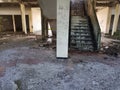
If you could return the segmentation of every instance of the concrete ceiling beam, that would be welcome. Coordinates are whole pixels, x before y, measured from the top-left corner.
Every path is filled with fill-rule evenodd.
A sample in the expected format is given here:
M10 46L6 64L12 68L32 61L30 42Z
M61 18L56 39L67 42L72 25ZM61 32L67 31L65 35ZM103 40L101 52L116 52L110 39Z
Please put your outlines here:
M0 0L0 3L18 3L20 1L16 0Z

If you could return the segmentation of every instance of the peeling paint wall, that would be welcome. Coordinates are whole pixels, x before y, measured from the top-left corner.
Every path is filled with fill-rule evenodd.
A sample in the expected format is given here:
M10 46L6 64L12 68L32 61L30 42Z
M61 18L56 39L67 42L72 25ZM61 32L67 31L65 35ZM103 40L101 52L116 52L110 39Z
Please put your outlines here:
M108 9L109 11L109 7L105 7L101 9L96 12L97 13L97 17L100 25L101 31L102 33L106 33L107 27L107 22L108 14L111 14L111 18L113 14L114 16L115 14L115 8L113 8L115 7L111 8L111 13L109 13ZM119 19L118 28L119 30L120 28L120 21ZM110 24L110 29L111 31L112 27ZM113 23L113 21L115 20L111 20L112 25ZM119 12L120 14L120 11Z
M102 33L106 33L106 29L107 21L108 11L108 7L104 8L103 8L97 12L97 15L99 23L101 30Z

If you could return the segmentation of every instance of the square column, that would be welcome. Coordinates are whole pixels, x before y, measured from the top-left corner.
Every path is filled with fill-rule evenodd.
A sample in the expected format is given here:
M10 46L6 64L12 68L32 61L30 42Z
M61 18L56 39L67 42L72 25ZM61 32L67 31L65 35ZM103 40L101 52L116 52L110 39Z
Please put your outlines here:
M113 36L114 34L117 30L118 23L119 17L120 5L120 4L117 4L115 10L115 16L113 24L112 33Z
M29 17L29 23L30 33L33 33L33 29L32 16L32 12L30 8Z
M57 52L56 57L59 58L68 58L68 45L69 41L68 43L69 39L69 23L70 9L70 0L57 0Z
M14 15L12 15L13 24L14 32L16 32L16 28L15 19Z
M107 19L106 28L106 33L109 33L110 28L111 16L112 16L111 13L112 11L110 7L108 7Z
M46 19L44 15L43 14L42 12L42 40L45 40L45 28L46 30L45 25L46 27L45 23L45 19Z
M21 14L22 24L22 28L24 33L27 34L26 19L25 10L25 5L22 3L20 3Z

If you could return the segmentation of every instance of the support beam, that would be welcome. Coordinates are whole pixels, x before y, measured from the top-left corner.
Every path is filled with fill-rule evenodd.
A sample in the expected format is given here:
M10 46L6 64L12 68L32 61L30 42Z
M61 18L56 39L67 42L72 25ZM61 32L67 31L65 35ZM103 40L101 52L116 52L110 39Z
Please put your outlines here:
M108 7L107 19L106 28L106 33L109 33L111 20L111 11L112 13L111 7Z
M22 28L24 33L27 34L26 19L25 12L25 5L22 3L20 3L21 13L22 24Z
M32 11L30 9L29 18L29 23L30 33L33 33L33 29L32 16Z
M48 31L47 24L47 19L44 15L43 17L43 33L42 33L44 37L45 40L47 36L47 29Z
M0 0L0 3L19 3L19 1L17 0Z
M69 39L68 40L69 34L69 16L70 12L69 14L70 10L70 0L57 0L57 55L56 53L57 58L68 58L68 41Z
M48 37L48 19L46 17L45 22L45 37Z
M45 18L42 12L42 40L45 40Z
M42 12L42 39L45 40L48 35L48 23L47 19L43 14Z
M94 7L96 7L96 0L94 0Z
M14 32L16 32L16 28L15 19L14 15L12 15L13 24Z
M118 23L119 17L120 5L120 4L116 4L115 13L115 18L114 19L112 31L112 35L114 35L114 34L117 30Z

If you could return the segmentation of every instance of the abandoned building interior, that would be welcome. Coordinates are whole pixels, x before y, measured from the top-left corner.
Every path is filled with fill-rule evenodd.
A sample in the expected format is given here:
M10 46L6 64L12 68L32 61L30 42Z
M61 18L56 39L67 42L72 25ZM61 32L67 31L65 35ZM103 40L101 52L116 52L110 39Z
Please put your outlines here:
M69 67L73 67L73 64L71 64L72 60L73 60L73 63L82 63L84 61L80 60L80 58L83 58L84 55L85 55L87 61L88 60L91 59L89 57L87 58L87 56L89 53L90 55L96 54L96 56L93 57L99 60L100 59L100 57L103 57L103 53L106 53L112 55L118 58L116 60L118 59L119 61L116 61L116 63L120 63L120 57L119 56L120 51L120 0L0 0L0 77L4 76L6 78L6 76L4 76L4 68L1 67L11 67L17 65L17 63L29 64L29 65L37 64L44 61L45 58L46 60L53 59L53 58L59 60L59 59L62 60L62 59L66 61L67 58L69 63L67 65L69 69ZM9 86L8 84L6 84L7 81L2 84L2 79L0 79L0 90L120 90L119 84L118 87L115 89L114 85L113 87L109 87L109 89L106 89L106 88L102 89L103 86L97 87L97 89L96 88L92 88L92 86L89 86L88 84L87 89L83 88L83 89L80 89L80 86L78 86L78 88L76 88L72 86L71 88L70 87L69 88L67 87L63 89L63 88L59 87L56 88L54 86L51 86L49 87L49 85L52 85L54 83L48 80L48 82L51 82L51 84L48 85L48 83L46 82L43 83L43 86L41 86L42 84L40 84L40 86L37 86L35 84L36 88L32 87L30 83L28 83L29 81L26 81L26 82L22 79L22 81L19 80L15 80L14 84L17 85L17 87L18 89L12 89L16 87L13 85L13 87ZM45 67L50 68L51 70L50 72L54 71L52 74L49 74L50 76L60 70L54 64L53 67L49 67L49 63L47 67L47 64L45 63ZM113 46L116 47L115 49L114 48L110 49L111 46L110 47L111 43L107 43L111 41L117 42L117 46ZM111 37L114 37L115 35L118 35L119 36L119 39L111 39ZM11 50L12 47L14 49L17 50L17 52L12 50L12 51L8 51L7 53L6 50L10 49ZM63 73L62 74L60 74L61 78L64 78L65 75L66 75L66 71L64 71L65 72L65 75ZM18 66L23 69L23 67L25 68L25 67L28 68L29 67L30 68L30 66L25 66L23 65L23 67L22 66ZM24 83L30 84L30 87L27 88ZM37 66L37 69L44 70L42 65L40 68ZM6 60L10 60L10 63L7 64ZM99 84L93 81L93 84L98 85ZM27 77L26 80L29 78L26 75L22 75ZM72 84L80 85L73 82ZM107 61L106 62L101 60L100 62L103 62L106 63ZM56 67L56 72L53 68ZM106 57L103 58L106 60L108 57L107 58ZM11 54L10 53L15 54L11 56ZM75 59L79 61L75 61L73 59ZM49 71L46 70L47 73L49 73ZM39 78L43 77L40 75ZM7 86L5 87L5 85L8 85L8 89ZM77 52L77 54L72 54ZM106 70L110 70L108 69L108 66ZM99 72L104 72L104 70ZM37 83L37 80L35 81L35 83ZM79 66L82 69L82 66ZM89 65L85 67L89 67ZM43 75L44 77L48 77ZM75 80L78 76L76 76ZM52 88L52 89L48 89L48 88ZM24 60L22 60L23 58L24 57ZM86 73L83 72L85 75ZM29 47L29 50L28 50L28 47ZM45 50L45 51L42 51L42 50ZM2 53L5 52L5 54ZM39 59L42 61L39 61ZM111 61L111 63L114 63ZM90 64L94 66L93 64ZM79 68L76 66L76 68ZM11 74L11 77L13 78ZM48 85L47 87L45 85ZM60 69L61 67L59 66ZM91 87L92 89L89 88ZM108 39L110 37L110 39ZM44 73L44 71L42 71ZM120 83L120 81L118 81ZM23 84L21 84L23 82Z
M50 33L50 37L51 36L53 32L55 36L57 33L57 35L56 39L57 43L56 57L68 58L68 49L74 50L85 51L99 51L101 42L101 33L113 35L118 30L120 30L120 21L119 17L120 12L119 7L119 1L109 0L92 0L88 1L84 0L73 0L66 2L65 6L68 10L64 12L58 7L62 7L59 2L59 0L57 4L56 0L49 2L40 0L20 0L22 1L16 0L1 0L0 3L0 10L1 32L5 32L9 31L14 32L24 32L25 34L32 33L36 35L40 35L44 40ZM65 49L63 50L65 51L61 51L61 48ZM46 7L43 7L45 3ZM62 15L62 13L64 14L66 15ZM60 9L60 13L59 10L59 8ZM66 17L64 16L67 15Z

